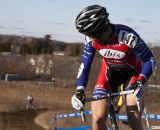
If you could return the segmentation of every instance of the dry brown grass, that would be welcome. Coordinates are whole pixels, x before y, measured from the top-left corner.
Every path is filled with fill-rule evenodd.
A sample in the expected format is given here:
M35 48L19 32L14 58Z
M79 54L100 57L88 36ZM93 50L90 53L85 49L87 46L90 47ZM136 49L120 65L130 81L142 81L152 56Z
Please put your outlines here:
M56 87L55 88L54 83L48 82L43 83L41 82L39 86L39 82L9 82L1 81L0 84L0 111L3 112L23 111L25 111L26 99L26 98L28 94L32 94L34 100L33 102L35 111L36 110L49 110L46 112L41 114L35 118L35 122L42 127L48 129L50 126L50 120L54 114L66 113L70 113L74 112L74 109L72 108L70 100L75 91L75 89L72 85L70 88L65 88L62 86ZM62 120L59 125L59 127L61 127L65 124L69 124L65 127L73 126L74 122L71 118L71 120L66 119L68 120ZM86 108L89 109L90 105L89 103ZM81 121L79 121L80 123L81 125Z
M22 111L25 111L26 99L26 98L28 94L32 94L32 95L34 99L34 109L37 110L45 110L44 112L39 115L35 118L35 122L39 125L45 129L47 129L51 128L51 120L54 114L63 114L77 112L72 108L70 100L72 96L76 89L72 86L65 88L63 87L63 83L59 83L59 87L57 84L49 82L41 82L39 85L39 82L10 82L0 81L0 112ZM76 118L62 119L58 120L58 127L64 128L69 127L75 127L85 125L90 125L91 123L91 118L89 115L87 118L87 122L86 124L82 123L81 119L80 117ZM148 95L146 95L148 112L151 113L155 113L160 114L160 104L158 99L156 98L160 96L159 93L151 93ZM90 110L90 104L86 104L86 110ZM88 88L87 93L87 95L91 95L91 92Z
M26 98L28 94L32 94L32 95L34 99L34 103L35 109L45 109L43 108L52 109L59 109L59 107L62 109L67 107L67 109L71 109L70 103L69 105L70 98L73 94L75 90L74 88L62 88L62 86L58 87L54 87L54 84L52 83L43 83L41 82L39 86L39 82L7 82L1 81L0 84L0 110L1 112L14 111L23 111L25 107L26 102Z

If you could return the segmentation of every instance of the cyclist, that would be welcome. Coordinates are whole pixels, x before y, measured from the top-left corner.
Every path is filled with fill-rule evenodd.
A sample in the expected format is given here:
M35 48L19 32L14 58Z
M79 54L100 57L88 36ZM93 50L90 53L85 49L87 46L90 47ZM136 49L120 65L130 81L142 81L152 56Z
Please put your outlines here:
M33 107L33 98L31 94L29 94L26 99L27 103L26 105L26 109L32 109Z
M85 35L85 40L83 52L82 56L82 60L77 77L76 86L77 84L76 92L71 100L73 107L78 110L83 109L85 102L85 89L87 84L89 73L94 56L97 50L102 56L102 60L100 72L93 92L93 97L99 97L104 95L108 92L116 92L119 85L129 83L125 89L125 90L129 90L134 89L134 94L130 94L126 96L126 107L129 124L132 130L142 130L141 119L141 112L139 112L136 103L136 98L142 99L144 92L144 84L152 73L155 65L155 58L151 51L137 33L131 28L127 26L118 24L114 24L110 22L108 18L109 14L106 10L106 8L99 5L92 5L83 9L78 15L75 22L76 27L79 32ZM106 130L107 126L105 124L106 106L107 102L105 99L92 102L91 106L92 114L92 126L93 130Z

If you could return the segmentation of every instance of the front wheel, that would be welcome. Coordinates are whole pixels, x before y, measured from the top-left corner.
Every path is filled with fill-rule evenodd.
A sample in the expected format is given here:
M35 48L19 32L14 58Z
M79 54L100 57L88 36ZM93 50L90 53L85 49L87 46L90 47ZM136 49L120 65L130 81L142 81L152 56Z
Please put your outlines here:
M119 130L116 118L116 114L113 106L110 102L108 105L108 110L109 114L110 118L109 116L111 122L110 127L111 127L110 130Z

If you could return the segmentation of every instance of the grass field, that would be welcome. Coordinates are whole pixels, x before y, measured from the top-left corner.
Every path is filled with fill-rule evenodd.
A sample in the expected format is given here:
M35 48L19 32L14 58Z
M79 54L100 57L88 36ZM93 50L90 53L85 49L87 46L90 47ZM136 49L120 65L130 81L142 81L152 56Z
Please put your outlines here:
M38 82L14 82L16 81L9 82L1 81L0 84L0 112L12 112L27 111L25 110L26 102L26 98L28 94L32 94L34 101L33 100L34 110L42 110L46 111L35 118L35 122L41 126L41 127L49 129L50 125L50 121L49 121L54 114L67 113L75 111L72 107L71 104L70 100L75 91L75 89L72 85L72 87L63 87L63 85L59 86L55 85L55 83L49 82L42 83ZM61 123L64 124L63 120ZM89 104L88 107L89 109Z
M50 129L51 125L50 119L52 118L54 114L63 114L77 112L72 108L70 100L75 91L75 90L74 86L66 87L63 86L63 84L58 85L54 83L50 82L16 82L14 81L10 82L0 81L0 112L13 112L26 111L25 108L26 102L26 98L28 94L32 94L32 95L34 99L33 105L34 103L34 110L46 110L40 114L34 119L37 124L42 127L46 129ZM150 91L152 92L148 92L145 96L146 100L147 109L149 113L153 113L160 114L160 101L156 98L160 96L160 92L156 91ZM87 123L85 124L82 123L81 118L61 119L63 120L58 121L58 126L61 127L75 127L83 125L86 125L91 123L91 118L89 115L87 118ZM86 110L90 110L90 104L86 104ZM86 93L91 96L91 91L88 89Z

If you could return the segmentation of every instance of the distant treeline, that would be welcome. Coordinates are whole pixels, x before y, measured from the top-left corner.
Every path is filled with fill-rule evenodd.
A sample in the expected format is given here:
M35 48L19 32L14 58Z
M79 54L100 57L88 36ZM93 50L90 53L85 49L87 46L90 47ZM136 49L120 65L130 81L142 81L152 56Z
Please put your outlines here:
M0 80L7 73L14 74L18 74L21 78L22 79L30 80L40 79L45 80L43 79L49 80L53 77L66 79L66 80L70 81L70 80L75 78L77 73L77 71L81 61L81 56L83 44L81 43L67 43L59 41L53 40L52 41L50 35L46 35L42 38L28 37L22 36L0 35L0 64L1 62L0 71ZM160 61L160 46L150 46L152 44L148 44L149 48L150 47L154 54L156 58L157 62L157 66L155 71L151 78L151 84L160 84L160 79L159 81L160 75L159 63ZM90 74L91 81L95 81L99 72L99 70L101 59L99 55L98 56L98 52L93 61L91 75ZM52 56L53 52L57 52L58 51L62 51L66 54L65 55L64 57L60 57ZM49 64L50 60L53 62L53 68L47 69L50 67L46 66ZM49 75L41 74L36 74L37 71L42 72L46 72L50 73ZM3 52L7 52L12 53L9 55L2 55ZM35 62L33 66L31 62L33 58ZM74 56L75 57L70 57L70 56ZM42 61L43 58L43 63ZM46 77L51 77L49 78Z
M0 35L0 52L11 52L12 54L31 55L47 54L51 55L56 51L64 51L68 54L66 55L75 56L81 55L80 54L82 48L82 44L80 43L74 44L76 43L67 43L55 40L51 40L51 36L48 34L46 34L43 38L29 37L24 36L8 35Z

